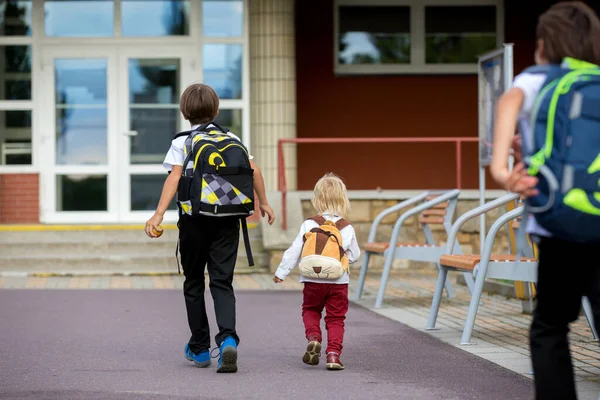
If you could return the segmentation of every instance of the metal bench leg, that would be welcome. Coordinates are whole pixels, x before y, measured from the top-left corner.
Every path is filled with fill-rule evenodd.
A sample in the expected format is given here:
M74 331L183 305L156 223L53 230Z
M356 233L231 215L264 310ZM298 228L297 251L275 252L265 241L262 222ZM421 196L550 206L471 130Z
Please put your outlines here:
M375 308L381 308L383 300L385 293L387 282L393 261L395 256L394 251L389 250L386 252L384 268L381 276L380 285L376 299Z
M435 290L426 327L427 330L431 330L435 329L435 326L443 292L444 286L448 278L448 270L442 266L439 272Z
M582 299L582 306L588 323L591 329L593 336L594 340L598 340L598 333L596 330L591 305L588 298L584 296Z
M463 275L470 294L472 295L474 286L474 280L472 274L467 272L463 272Z
M477 313L480 303L484 285L485 281L486 271L484 271L488 268L482 268L480 263L480 267L476 277L474 286L466 319L461 340L461 345L466 345L470 344L471 337Z
M454 293L453 287L450 281L449 277L447 277L446 280L445 284L446 294L448 298L454 298L455 296L455 291ZM441 270L441 266L439 263L435 263L437 268L438 272Z
M368 269L368 266L371 254L369 252L365 252L365 253L358 280L354 298L356 300L360 300L364 286Z

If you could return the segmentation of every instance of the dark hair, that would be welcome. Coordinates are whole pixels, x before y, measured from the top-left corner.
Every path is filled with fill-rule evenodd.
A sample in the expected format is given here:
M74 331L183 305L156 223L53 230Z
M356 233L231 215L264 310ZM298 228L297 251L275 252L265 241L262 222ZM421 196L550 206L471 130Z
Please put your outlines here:
M560 64L565 56L600 65L600 21L594 11L587 5L580 1L566 1L555 4L539 17L536 32L537 39L543 40L543 54L550 63Z
M186 88L181 96L180 103L180 110L184 117L193 125L211 122L218 113L219 105L219 99L214 89L207 85L201 84L192 84Z

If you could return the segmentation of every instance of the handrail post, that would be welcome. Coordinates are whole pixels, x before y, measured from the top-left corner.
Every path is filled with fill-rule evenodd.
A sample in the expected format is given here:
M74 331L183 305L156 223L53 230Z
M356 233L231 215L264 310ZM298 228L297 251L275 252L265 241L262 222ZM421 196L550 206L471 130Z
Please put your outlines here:
M279 182L282 201L281 207L282 213L282 230L285 231L287 230L287 184L285 174L285 164L283 152L283 140L279 138L278 145L278 155L279 161L278 166Z
M461 144L461 140L456 140L455 145L456 143L456 158L457 158L456 162L457 184L457 189L462 189L462 180L461 176L462 168L461 161L462 163Z

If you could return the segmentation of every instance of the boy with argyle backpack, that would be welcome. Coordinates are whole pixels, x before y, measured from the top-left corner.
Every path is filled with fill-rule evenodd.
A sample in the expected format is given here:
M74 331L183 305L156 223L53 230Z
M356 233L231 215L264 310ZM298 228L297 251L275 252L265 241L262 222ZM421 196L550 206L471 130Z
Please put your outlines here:
M582 296L587 296L592 306L596 329L600 329L600 265L598 258L600 247L600 21L592 9L581 1L557 3L540 16L536 31L537 47L535 54L536 66L527 69L516 77L512 88L500 98L496 122L491 171L494 178L508 190L527 197L524 228L539 245L537 300L530 333L530 344L535 383L536 399L573 400L577 398L568 341L569 324L578 318ZM511 138L518 124L522 149L517 149L524 156L511 172L507 165Z
M254 213L254 190L257 195L262 216L268 215L268 223L272 224L275 217L266 197L264 181L260 170L239 138L214 122L219 110L219 98L211 87L201 84L193 84L185 89L180 100L180 110L184 118L191 123L191 130L176 135L162 165L169 171L155 214L146 223L146 234L151 237L157 237L156 232L173 197L176 193L180 217L178 224L179 230L179 247L184 276L184 294L189 326L192 334L184 349L185 357L199 367L207 367L211 364L209 327L204 300L205 282L204 271L207 266L219 333L215 337L220 354L216 372L237 372L237 347L240 340L236 332L235 296L232 284L239 242L239 232L241 223L248 253L249 265L253 264L248 241L246 218Z

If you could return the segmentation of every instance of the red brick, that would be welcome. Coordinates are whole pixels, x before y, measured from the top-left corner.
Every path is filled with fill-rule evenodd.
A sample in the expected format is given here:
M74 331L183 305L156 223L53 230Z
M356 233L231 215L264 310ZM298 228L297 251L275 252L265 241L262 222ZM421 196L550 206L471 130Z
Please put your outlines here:
M39 178L38 174L9 174L5 175L0 175L0 223L39 223Z

